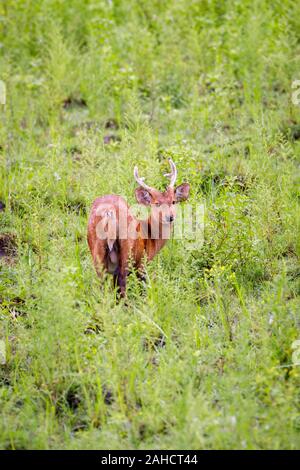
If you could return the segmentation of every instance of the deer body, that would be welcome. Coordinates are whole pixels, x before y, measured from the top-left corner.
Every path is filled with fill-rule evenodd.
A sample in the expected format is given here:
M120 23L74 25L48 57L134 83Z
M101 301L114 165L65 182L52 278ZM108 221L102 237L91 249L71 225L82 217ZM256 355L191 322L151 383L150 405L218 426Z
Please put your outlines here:
M122 297L126 294L126 279L129 272L129 260L137 271L139 276L143 276L144 260L151 261L164 245L171 235L172 225L176 215L175 203L188 199L189 185L186 183L174 189L177 171L174 163L170 160L172 171L171 176L171 182L165 192L160 192L146 185L138 176L137 167L135 167L134 176L140 186L135 192L137 201L141 204L151 206L150 217L145 220L139 220L132 214L125 199L117 195L107 195L96 199L93 203L89 219L87 239L97 273L100 277L103 270L113 275L116 284Z

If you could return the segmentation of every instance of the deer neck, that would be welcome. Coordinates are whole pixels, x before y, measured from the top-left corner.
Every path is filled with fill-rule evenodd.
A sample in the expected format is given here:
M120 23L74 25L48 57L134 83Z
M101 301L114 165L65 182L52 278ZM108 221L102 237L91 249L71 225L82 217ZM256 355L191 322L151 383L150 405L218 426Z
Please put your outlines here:
M150 215L147 220L141 221L140 226L140 236L144 243L144 248L147 254L150 259L163 247L171 235L171 227L165 226L161 223L155 225Z

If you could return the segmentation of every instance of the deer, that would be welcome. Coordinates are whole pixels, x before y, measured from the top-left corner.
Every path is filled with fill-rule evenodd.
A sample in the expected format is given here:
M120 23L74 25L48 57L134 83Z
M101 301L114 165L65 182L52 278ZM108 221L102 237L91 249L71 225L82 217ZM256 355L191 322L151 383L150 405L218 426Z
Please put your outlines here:
M126 289L127 277L133 267L135 269L139 278L145 281L145 264L153 259L163 247L172 234L172 229L176 216L176 204L188 200L190 189L189 183L184 183L176 187L177 169L173 160L169 158L170 173L163 175L169 178L170 182L166 189L162 192L146 184L144 177L139 177L138 166L134 167L133 175L139 186L135 190L135 196L138 203L148 207L150 213L147 219L138 220L132 212L124 198L115 194L99 197L93 202L88 222L87 240L97 274L100 278L105 272L113 275L114 284L117 289L118 296L122 298L126 296Z

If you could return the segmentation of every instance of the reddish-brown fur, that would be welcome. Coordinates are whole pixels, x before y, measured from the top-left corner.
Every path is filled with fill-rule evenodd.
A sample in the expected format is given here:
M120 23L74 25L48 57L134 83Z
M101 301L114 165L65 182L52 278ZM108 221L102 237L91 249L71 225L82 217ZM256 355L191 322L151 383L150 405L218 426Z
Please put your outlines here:
M120 195L107 195L96 199L93 203L89 219L87 237L89 246L97 273L100 277L103 270L112 274L121 296L125 297L126 287L126 279L129 272L129 260L142 278L143 274L143 264L145 260L151 261L164 245L171 234L172 224L176 216L175 203L188 199L189 185L186 183L175 189L170 185L164 193L146 186L137 188L135 192L137 200L140 204L151 206L150 217L146 220L139 220L135 218L126 202ZM116 232L107 231L106 238L99 238L98 224L104 225L111 220L116 220ZM126 239L120 237L120 228L121 216L125 222L126 228L134 225L136 236L129 235ZM152 237L151 229L154 225L159 228L158 239ZM139 179L139 184L143 184Z

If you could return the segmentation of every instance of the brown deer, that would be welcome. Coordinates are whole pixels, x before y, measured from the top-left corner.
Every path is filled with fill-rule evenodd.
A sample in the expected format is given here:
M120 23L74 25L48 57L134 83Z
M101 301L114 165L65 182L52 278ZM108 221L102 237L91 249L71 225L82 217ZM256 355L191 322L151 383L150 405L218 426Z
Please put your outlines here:
M134 176L139 186L134 193L139 204L150 207L150 214L147 220L139 220L135 217L124 199L117 195L107 195L96 199L92 206L88 224L87 239L97 273L100 277L104 270L113 275L121 297L125 297L126 289L126 279L129 272L129 264L137 269L139 277L143 278L144 261L151 261L164 245L171 235L172 226L176 216L176 203L187 200L189 196L190 187L188 183L184 183L174 189L177 176L177 169L173 161L169 159L171 173L164 175L170 178L170 184L163 193L145 184L144 178L139 177L137 165L134 169Z

